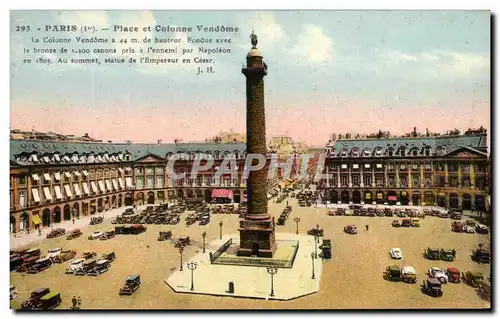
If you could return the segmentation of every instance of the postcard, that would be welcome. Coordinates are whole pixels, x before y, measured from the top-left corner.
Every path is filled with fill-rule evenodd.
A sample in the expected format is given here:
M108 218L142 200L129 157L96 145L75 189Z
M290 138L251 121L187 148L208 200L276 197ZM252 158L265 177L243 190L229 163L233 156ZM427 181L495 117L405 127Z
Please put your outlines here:
M491 186L490 11L29 11L11 11L10 179L10 308L20 311L93 310L293 309L320 310L425 310L462 309L491 310Z

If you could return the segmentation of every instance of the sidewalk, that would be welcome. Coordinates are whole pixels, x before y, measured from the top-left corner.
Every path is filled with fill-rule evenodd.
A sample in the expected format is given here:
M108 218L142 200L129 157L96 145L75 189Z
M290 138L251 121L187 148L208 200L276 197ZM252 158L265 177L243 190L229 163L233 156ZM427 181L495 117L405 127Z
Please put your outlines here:
M103 213L97 213L93 215L84 216L79 219L75 219L75 224L70 220L58 223L53 224L53 228L61 228L65 229L67 233L74 229L83 229L89 226L91 217L96 217L103 216L105 221L106 220L110 219L124 212L126 208L130 208L132 206L126 206L107 211ZM34 230L29 233L25 232L15 235L11 234L10 241L10 249L15 249L27 246L46 239L47 234L52 230L52 226L47 227L43 227L40 236L38 231ZM142 206L138 206L137 209L142 211L147 205Z

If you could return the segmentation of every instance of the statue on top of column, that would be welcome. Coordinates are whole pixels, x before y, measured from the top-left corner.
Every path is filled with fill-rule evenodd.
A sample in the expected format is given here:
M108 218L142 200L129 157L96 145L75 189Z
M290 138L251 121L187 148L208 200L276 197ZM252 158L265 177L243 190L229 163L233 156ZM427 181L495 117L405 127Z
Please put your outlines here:
M256 36L253 30L251 36L250 34L251 43L254 49L255 47L256 49L257 42L258 44L257 35Z

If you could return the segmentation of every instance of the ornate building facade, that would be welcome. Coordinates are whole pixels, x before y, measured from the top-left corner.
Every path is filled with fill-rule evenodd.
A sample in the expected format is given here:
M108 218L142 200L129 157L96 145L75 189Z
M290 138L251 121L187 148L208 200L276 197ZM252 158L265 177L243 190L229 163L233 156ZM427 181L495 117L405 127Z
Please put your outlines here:
M320 185L327 201L338 203L368 203L414 205L431 205L468 210L485 211L489 185L489 160L487 152L487 135L484 129L477 131L469 131L462 135L422 136L395 138L391 137L377 138L339 139L331 141L326 146L326 162L324 173L330 174L330 178L321 180Z
M127 205L138 204L151 204L165 202L170 199L178 199L201 198L209 202L213 189L227 189L232 191L234 201L239 202L246 197L246 181L243 174L247 144L218 144L210 143L188 144L134 144L82 143L30 140L10 140L10 210L11 232L30 230L36 227L46 227L54 223L90 215ZM199 173L195 179L188 178L194 161L200 159L202 164L208 158L214 159L214 165L210 170ZM216 172L224 158L233 158L238 165L234 168L237 174L222 175L216 180ZM167 160L175 158L174 172L189 174L185 179L174 180L167 175ZM275 176L268 179L269 187L275 187L279 182L277 170Z

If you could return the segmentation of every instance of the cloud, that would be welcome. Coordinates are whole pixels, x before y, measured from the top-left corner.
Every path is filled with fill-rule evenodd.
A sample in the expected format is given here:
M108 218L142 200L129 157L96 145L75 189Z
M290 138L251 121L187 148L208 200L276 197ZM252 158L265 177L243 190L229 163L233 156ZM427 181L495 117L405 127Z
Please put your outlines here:
M290 51L295 54L306 57L309 62L325 62L331 59L334 48L334 40L323 33L323 29L315 25L309 24L303 24L302 30L297 39L296 43Z

